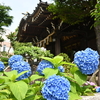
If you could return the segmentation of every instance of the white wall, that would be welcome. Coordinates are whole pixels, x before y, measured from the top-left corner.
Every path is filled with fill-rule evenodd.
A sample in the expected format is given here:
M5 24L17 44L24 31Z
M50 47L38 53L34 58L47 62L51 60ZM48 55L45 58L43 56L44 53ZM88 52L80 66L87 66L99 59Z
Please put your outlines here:
M5 29L5 33L4 31L2 35L1 34L0 36L2 36L2 37L4 40L4 42L0 42L1 45L0 48L1 53L3 51L8 52L8 51L10 47L11 46L10 41L7 37L6 35L8 35L12 32L9 31L11 30ZM9 53L13 54L13 51L14 53L12 46L9 52Z

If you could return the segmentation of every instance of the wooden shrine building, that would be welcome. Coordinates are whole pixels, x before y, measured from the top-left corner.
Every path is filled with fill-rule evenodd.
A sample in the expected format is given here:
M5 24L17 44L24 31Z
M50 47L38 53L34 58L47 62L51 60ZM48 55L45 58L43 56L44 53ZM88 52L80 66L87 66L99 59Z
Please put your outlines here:
M86 48L87 47L89 47L95 50L97 49L96 46L96 38L94 28L90 28L93 24L94 23L93 19L89 18L85 18L87 19L83 22L76 25L68 25L68 24L63 22L59 19L53 19L53 14L46 9L49 5L47 2L40 2L35 9L32 14L27 13L21 20L20 24L19 25L19 30L17 36L17 40L20 42L32 42L34 46L43 47L44 47L51 51L51 53L55 54L56 55L60 53L66 53L70 56L75 52L79 50L82 50Z

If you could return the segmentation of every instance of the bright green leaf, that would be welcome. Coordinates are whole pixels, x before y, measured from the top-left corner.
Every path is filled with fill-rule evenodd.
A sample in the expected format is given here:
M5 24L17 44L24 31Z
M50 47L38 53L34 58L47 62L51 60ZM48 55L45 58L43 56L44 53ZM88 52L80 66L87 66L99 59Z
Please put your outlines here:
M5 100L15 100L13 99L2 99Z
M16 78L17 78L27 72L29 71L24 71L20 73L19 73Z
M76 82L76 80L68 74L66 73L64 73L64 77L65 77L69 80L73 82Z
M30 78L31 81L42 78L44 78L44 76L42 76L35 74L37 75L32 75Z
M11 92L10 91L6 89L7 90L0 90L0 93L6 94L10 94Z
M0 76L3 75L3 72L0 72Z
M62 62L60 63L61 65L65 64L73 66L77 66L76 65L70 62Z
M1 85L0 88L0 90L5 88L7 85Z
M56 56L53 58L45 57L41 57L41 58L46 60L50 62L56 67L57 67L62 64L59 64L63 61L63 57L61 56Z
M28 86L25 82L21 81L17 81L19 82L12 83L8 86L10 86L10 89L13 94L16 98L18 100L23 100L24 99L26 94L28 90Z
M48 78L50 76L58 73L58 69L45 68L43 71L43 72L45 76L45 78Z
M69 92L69 99L67 100L79 100L83 98L81 97L76 93Z
M63 61L63 57L61 56L55 56L52 61L53 64L57 64L58 62L58 64L62 62Z
M5 80L0 78L0 83L1 85L4 81Z
M71 92L76 93L76 83L74 82L70 82L71 86Z
M34 95L30 95L23 100L34 100Z
M83 74L78 70L74 73L74 77L76 81L80 86L86 82L87 78L88 77L84 74Z
M42 95L35 95L35 96L34 100L40 100L41 96Z
M39 57L41 58L48 61L52 62L52 58L46 57Z
M8 79L10 79L6 76L0 76L0 78L5 80Z
M30 82L29 78L26 78L22 80L24 81L24 82L28 84L30 83Z
M88 89L84 90L84 95L90 96L94 96L94 94L91 89L87 88Z
M70 68L70 72L74 75L74 73L78 70L80 70L77 68L79 67L73 66Z
M15 70L8 72L4 72L5 75L9 77L12 77L12 75L17 75L17 70Z

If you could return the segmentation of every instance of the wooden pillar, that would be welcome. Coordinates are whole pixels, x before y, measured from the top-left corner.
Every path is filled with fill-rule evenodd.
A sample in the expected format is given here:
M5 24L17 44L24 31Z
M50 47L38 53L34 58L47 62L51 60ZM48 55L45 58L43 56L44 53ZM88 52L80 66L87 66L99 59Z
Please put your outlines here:
M60 39L61 38L57 37L55 43L55 55L59 55L57 54L61 53L61 48L60 43Z
M100 25L97 25L95 28L96 37L97 45L97 49L100 56ZM98 84L100 87L100 65L99 63L99 67L98 80Z

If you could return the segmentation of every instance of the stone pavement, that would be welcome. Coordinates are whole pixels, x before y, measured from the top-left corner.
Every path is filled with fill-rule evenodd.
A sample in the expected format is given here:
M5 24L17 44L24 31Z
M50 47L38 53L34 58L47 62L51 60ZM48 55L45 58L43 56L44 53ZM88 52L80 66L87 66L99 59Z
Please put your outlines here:
M80 100L100 100L100 93L97 93L93 96L82 96L83 99Z

